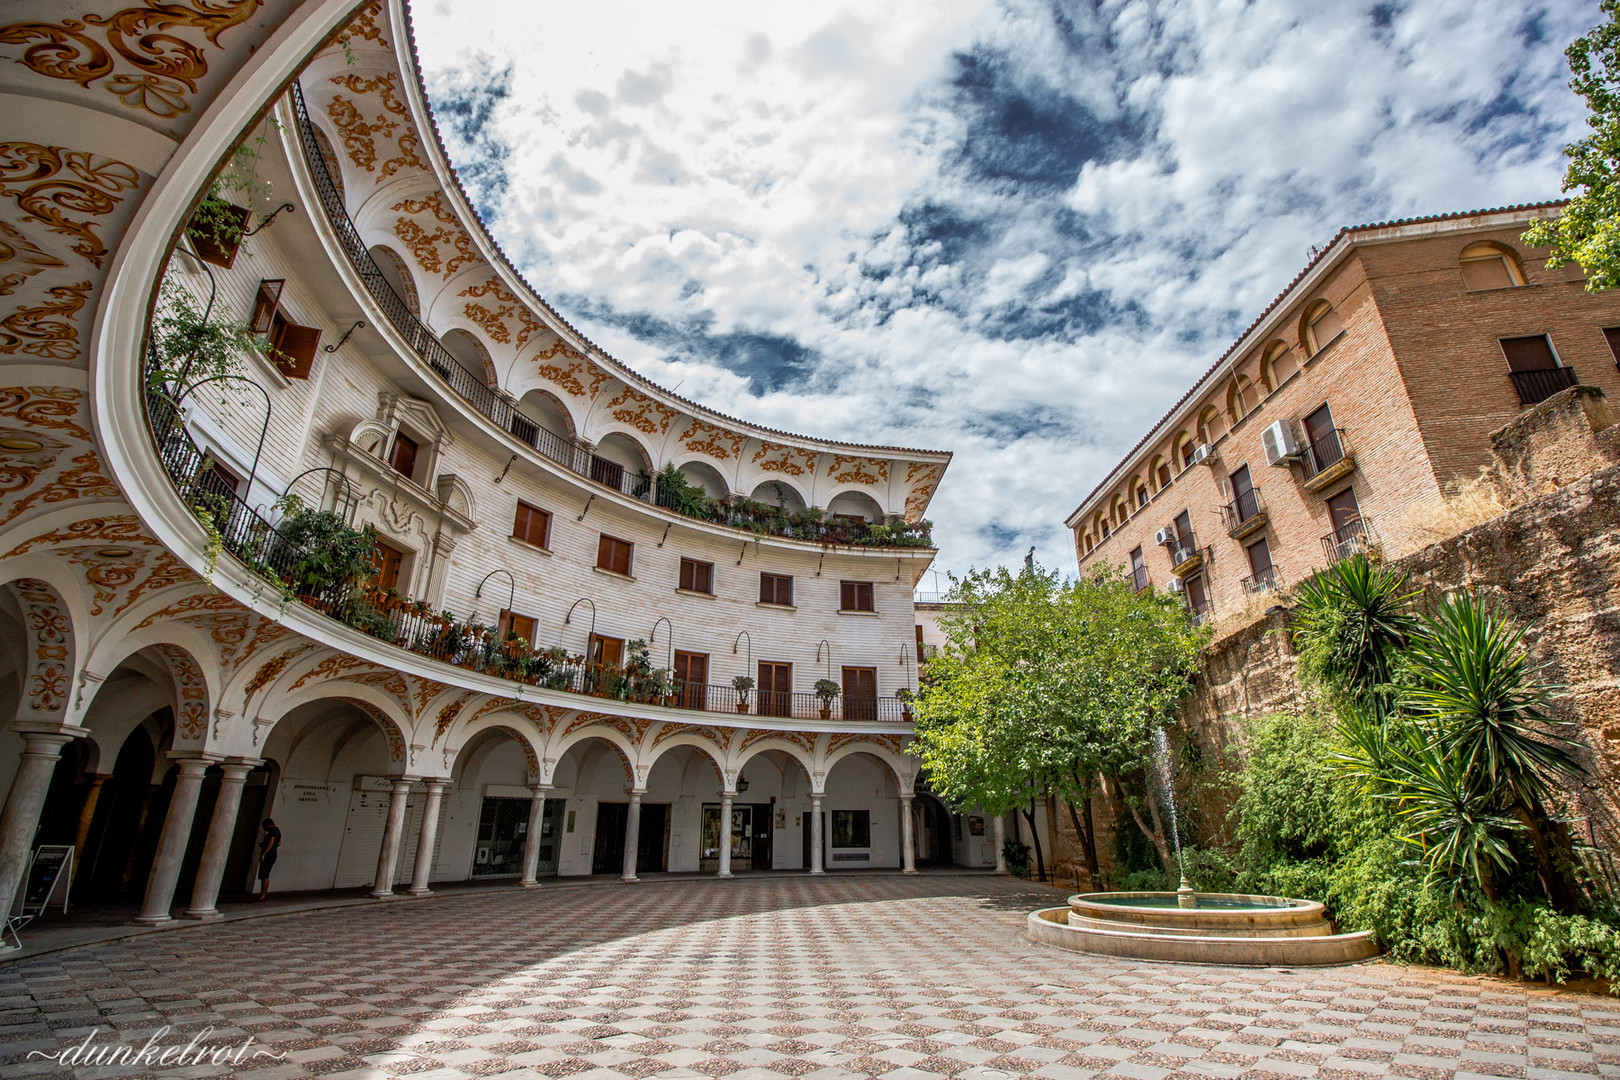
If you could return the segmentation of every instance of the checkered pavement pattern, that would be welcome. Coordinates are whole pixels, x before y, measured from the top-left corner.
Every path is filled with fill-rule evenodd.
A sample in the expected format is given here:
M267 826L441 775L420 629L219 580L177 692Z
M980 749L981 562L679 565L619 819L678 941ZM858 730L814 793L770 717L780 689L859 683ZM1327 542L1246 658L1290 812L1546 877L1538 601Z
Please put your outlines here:
M1235 969L1119 961L1046 949L1020 937L1027 911L1062 901L1059 893L985 875L777 877L485 892L230 923L144 936L0 967L0 1077L242 1077L246 1080L467 1080L471 1078L848 1077L1242 1078L1246 1080L1489 1077L1541 1080L1620 1075L1620 1000L1380 964L1330 969ZM166 1024L173 1044L211 1026L208 1044L238 1043L248 1035L281 1057L165 1070L69 1069L28 1051L56 1052L98 1027L98 1041L140 1042Z

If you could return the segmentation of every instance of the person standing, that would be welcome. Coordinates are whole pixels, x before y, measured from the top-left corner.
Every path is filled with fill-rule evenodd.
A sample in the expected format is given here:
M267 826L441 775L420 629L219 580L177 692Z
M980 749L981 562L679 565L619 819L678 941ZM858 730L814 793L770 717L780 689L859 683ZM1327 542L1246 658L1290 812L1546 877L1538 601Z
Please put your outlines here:
M271 818L265 818L262 823L264 834L259 851L258 875L260 890L257 900L262 901L266 899L269 887L269 879L282 842L282 834Z

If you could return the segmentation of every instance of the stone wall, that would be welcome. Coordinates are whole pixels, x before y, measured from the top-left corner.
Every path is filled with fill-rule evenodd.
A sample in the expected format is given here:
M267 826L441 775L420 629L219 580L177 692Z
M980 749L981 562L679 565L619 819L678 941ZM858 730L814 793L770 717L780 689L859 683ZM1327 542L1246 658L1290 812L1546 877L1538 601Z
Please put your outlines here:
M1589 775L1575 794L1583 817L1578 830L1590 841L1611 848L1620 846L1620 430L1600 389L1578 386L1553 397L1492 434L1503 491L1511 506L1502 516L1394 562L1430 606L1448 592L1464 587L1497 604L1526 631L1525 642L1544 679L1559 686L1558 705L1577 724ZM1305 709L1308 697L1298 682L1286 612L1277 611L1211 645L1199 681L1179 713L1182 728L1208 756L1241 746L1244 720ZM1207 830L1219 826L1225 814L1218 795L1206 791L1196 802ZM1057 814L1060 854L1077 851L1066 811ZM1098 800L1099 834L1104 834L1107 802Z

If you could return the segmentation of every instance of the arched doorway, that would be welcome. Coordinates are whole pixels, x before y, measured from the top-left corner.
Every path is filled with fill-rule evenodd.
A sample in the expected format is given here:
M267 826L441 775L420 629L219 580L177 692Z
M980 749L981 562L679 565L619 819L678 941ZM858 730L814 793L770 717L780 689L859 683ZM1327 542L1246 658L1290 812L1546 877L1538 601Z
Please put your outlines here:
M901 867L901 827L898 777L888 763L874 754L859 751L839 758L828 771L823 802L824 865L827 870Z
M559 760L554 773L553 797L563 804L563 829L558 871L560 875L618 874L623 872L631 774L623 751L608 739L592 735L570 746Z
M474 734L459 751L452 776L453 786L444 798L445 814L439 833L439 877L444 880L516 878L522 875L533 794L529 786L538 780L528 747L512 729L494 726ZM557 838L560 834L561 804L548 798L541 833L539 875L555 875L557 868Z

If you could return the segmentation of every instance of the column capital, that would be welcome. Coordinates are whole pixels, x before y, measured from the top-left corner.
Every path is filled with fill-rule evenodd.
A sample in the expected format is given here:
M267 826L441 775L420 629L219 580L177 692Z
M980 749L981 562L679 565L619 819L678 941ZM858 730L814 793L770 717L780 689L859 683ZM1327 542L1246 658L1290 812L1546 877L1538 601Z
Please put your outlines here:
M626 792L629 797L639 799L647 794L647 789L643 788L633 788Z
M431 778L423 781L424 784L429 794L442 794L451 786L452 782L449 778Z
M535 795L544 795L549 793L554 790L554 786L550 784L531 784L528 789Z
M178 767L181 777L202 776L210 766L223 760L223 755L217 753L193 751L180 751L170 750L167 755Z
M89 730L75 725L33 721L14 721L9 728L24 739L28 751L46 751L54 753L75 738L88 738L91 734Z
M245 778L256 766L245 762L228 760L220 763L223 780L229 782L237 782L245 780Z
M419 778L413 777L396 777L391 780L392 791L396 794L407 794L410 790L418 782Z
M265 764L266 759L242 755L233 755L225 758L223 764L228 763L234 765L245 765L250 769L256 768Z

